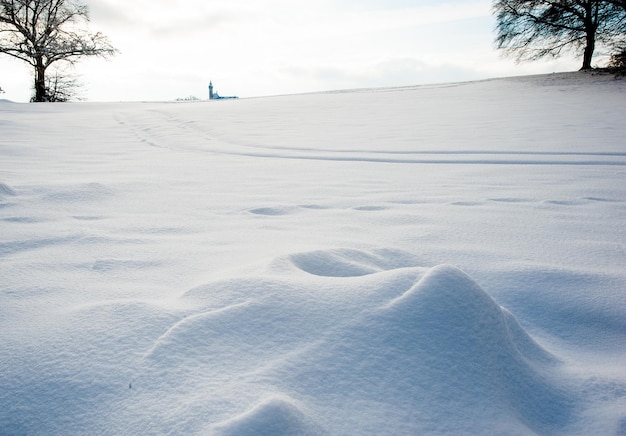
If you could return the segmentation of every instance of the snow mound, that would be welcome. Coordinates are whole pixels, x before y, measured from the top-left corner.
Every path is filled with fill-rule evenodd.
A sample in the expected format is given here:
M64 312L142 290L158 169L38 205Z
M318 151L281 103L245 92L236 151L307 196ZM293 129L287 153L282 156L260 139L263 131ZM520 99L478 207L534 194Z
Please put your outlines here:
M431 422L439 422L437 432L462 431L472 424L467 422L474 416L480 424L475 430L549 432L566 424L572 415L572 400L550 376L558 361L531 338L509 312L499 306L480 286L458 269L445 265L433 268L407 292L372 312L366 313L350 327L327 339L304 357L298 358L276 373L275 378L287 386L298 385L297 392L320 399L319 406L325 422L336 420L331 409L339 406L350 416L369 416L366 420L349 424L355 434L370 431L384 434L386 422L391 419L408 432L434 431L428 427ZM325 400L331 403L339 391L342 397L341 404L325 406ZM500 428L502 417L508 422L506 429ZM456 416L456 419L443 420L443 416ZM336 421L331 425L342 427L343 423Z
M0 199L4 196L12 196L16 195L16 192L8 185L4 183L0 182Z
M477 347L482 347L488 354L482 354L487 363L504 352L509 356L517 356L529 361L544 362L553 361L553 358L528 335L509 311L497 304L493 298L468 276L457 268L447 265L441 265L432 269L411 289L390 303L385 309L397 320L415 326L418 330L428 333L440 345L445 342L458 353L473 355Z
M278 260L312 272L309 280L298 281L291 271L280 270L292 279L251 277L208 284L187 292L182 299L197 305L199 311L183 317L157 338L137 374L137 388L166 394L151 382L168 374L173 394L203 399L203 390L216 388L216 383L228 386L228 397L245 396L253 406L242 413L240 407L225 412L213 429L218 434L319 434L318 422L337 434L385 433L389 420L403 434L471 432L522 433L548 433L568 427L577 409L577 399L566 389L560 361L532 338L509 311L504 308L463 271L445 264L427 270L403 267L409 260L404 252L386 249L367 251L340 249L292 254Z
M283 396L273 396L258 404L248 411L214 427L215 434L226 436L230 435L242 436L307 435L322 434L320 427L311 419L293 399Z

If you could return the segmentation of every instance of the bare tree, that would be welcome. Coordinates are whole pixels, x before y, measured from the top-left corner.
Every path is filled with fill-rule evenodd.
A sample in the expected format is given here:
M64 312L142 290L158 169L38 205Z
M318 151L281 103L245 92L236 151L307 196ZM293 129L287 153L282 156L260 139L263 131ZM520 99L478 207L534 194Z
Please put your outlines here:
M582 70L591 69L593 54L598 44L606 47L615 46L624 36L626 13L623 0L602 1L594 0L494 0L493 11L497 18L496 32L496 46L507 54L515 57L517 61L535 60L548 56L556 57L569 50L583 55Z
M46 80L46 72L51 65L61 62L73 64L80 58L88 56L110 57L117 52L102 33L91 33L84 27L89 20L88 8L77 0L0 0L0 52L24 61L34 68L34 95L32 100L38 102L54 100L55 94L48 86L52 83Z

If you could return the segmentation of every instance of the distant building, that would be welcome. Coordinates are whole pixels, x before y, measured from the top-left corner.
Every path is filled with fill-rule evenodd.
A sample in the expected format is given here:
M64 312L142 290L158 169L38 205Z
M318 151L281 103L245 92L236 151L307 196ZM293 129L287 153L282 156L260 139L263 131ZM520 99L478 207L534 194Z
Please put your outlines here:
M235 96L220 96L214 89L212 82L210 81L208 88L209 88L209 99L211 100L224 99L235 99L239 97Z

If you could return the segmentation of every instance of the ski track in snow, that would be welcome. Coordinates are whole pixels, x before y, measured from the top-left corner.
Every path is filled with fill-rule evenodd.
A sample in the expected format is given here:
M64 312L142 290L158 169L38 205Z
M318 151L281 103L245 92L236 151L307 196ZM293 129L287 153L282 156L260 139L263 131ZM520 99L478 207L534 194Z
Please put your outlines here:
M220 102L29 105L1 103L0 186L0 434L207 434L224 435L429 434L623 434L626 430L626 358L625 249L626 184L623 111L626 85L607 76L568 74L433 86L364 90Z
M134 120L132 115L125 115L123 125L132 130L139 140L154 147L250 157L361 162L419 164L539 165L595 165L622 166L626 165L626 153L618 152L580 152L520 151L452 150L448 151L350 150L315 148L275 147L265 144L248 145L224 141L204 131L193 122L189 122L158 111L152 111L151 117ZM143 127L157 125L158 129ZM161 130L167 134L160 134ZM174 142L167 139L173 138Z

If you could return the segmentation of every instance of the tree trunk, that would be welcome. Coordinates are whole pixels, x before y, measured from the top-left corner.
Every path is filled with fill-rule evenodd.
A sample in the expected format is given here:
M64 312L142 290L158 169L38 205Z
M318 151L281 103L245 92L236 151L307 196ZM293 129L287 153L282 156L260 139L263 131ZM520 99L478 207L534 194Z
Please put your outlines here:
M42 59L37 59L35 70L35 81L34 86L35 94L33 98L33 102L44 102L48 100L47 97L45 78L45 67Z
M589 70L593 68L591 64L593 55L595 48L595 35L588 32L586 39L586 45L584 51L583 60L583 64L581 70Z
M584 26L586 34L586 44L583 56L583 64L581 70L588 70L592 69L591 63L595 47L595 37L598 26L598 5L593 1L588 1L585 6L585 13Z

